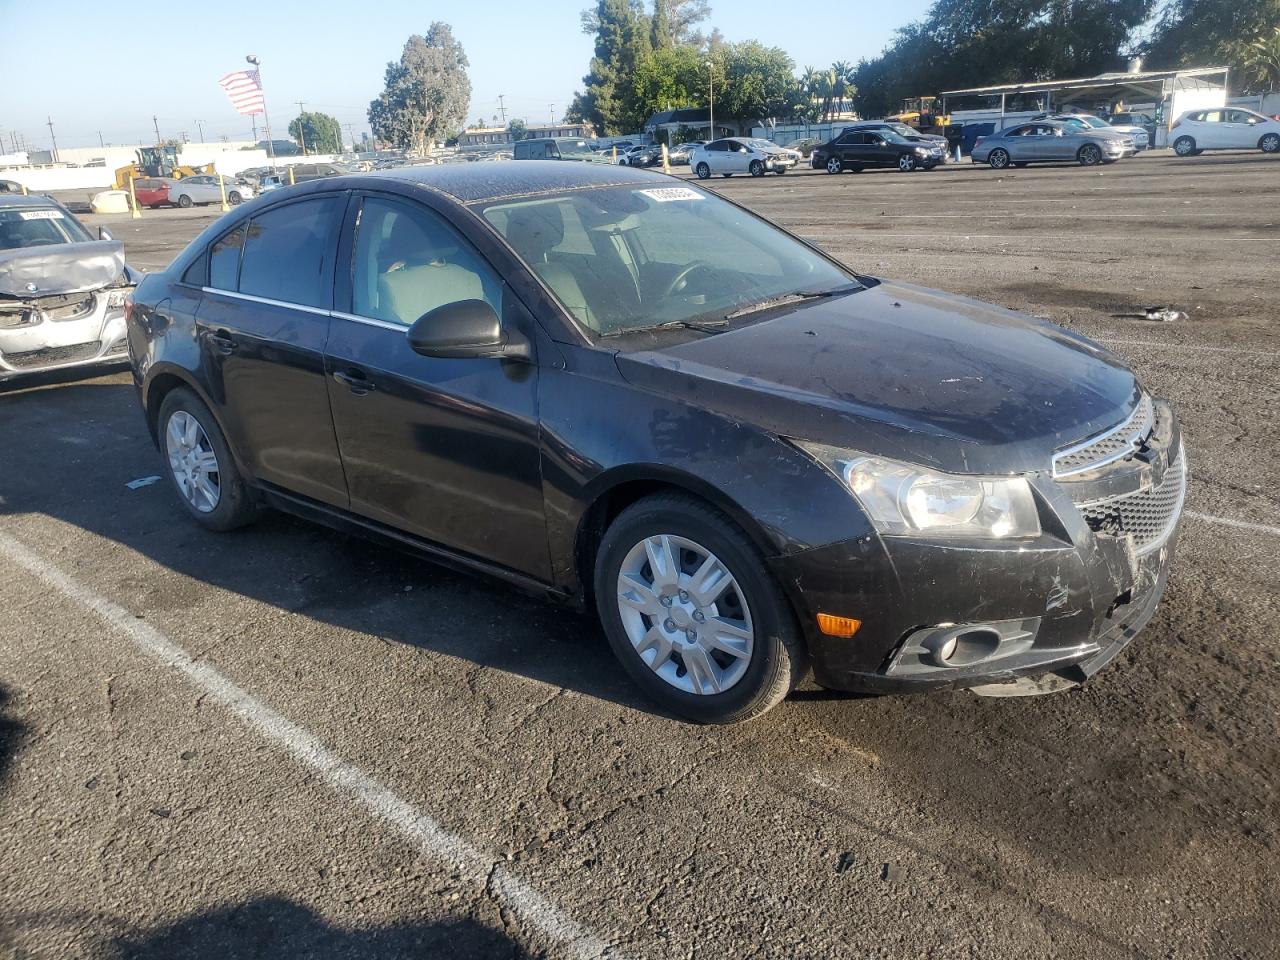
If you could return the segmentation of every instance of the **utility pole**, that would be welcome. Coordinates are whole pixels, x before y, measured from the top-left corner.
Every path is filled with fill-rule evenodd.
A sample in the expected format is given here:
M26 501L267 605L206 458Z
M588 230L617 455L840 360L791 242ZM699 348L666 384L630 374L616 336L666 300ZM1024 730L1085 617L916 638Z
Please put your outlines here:
M153 114L153 125L155 130L156 142L157 146L161 144L161 139L159 130L158 125L158 118Z
M49 126L52 145L52 161L56 164L58 161L58 151L56 142L56 138L54 134L54 125L50 115L47 120L47 126Z
M199 133L199 142L202 143L204 142L204 138L202 122L201 120L195 120L194 122L197 126Z
M709 140L713 142L716 138L714 132L714 83L713 62L707 59L706 64L708 68L709 74Z
M503 127L506 127L506 116L504 100L505 96L500 94L499 97L499 108Z
M352 131L352 124L350 123L343 124L347 130L352 146L352 153L356 152L354 133Z
M556 122L555 117L555 107L554 103L549 104L550 124L554 126Z
M306 147L303 115L304 117L304 102L300 100L297 102L299 109L299 116L298 120L299 128L299 136L302 153L305 157L306 153Z
M98 129L97 133L100 143L100 149L105 147L103 140L102 132Z

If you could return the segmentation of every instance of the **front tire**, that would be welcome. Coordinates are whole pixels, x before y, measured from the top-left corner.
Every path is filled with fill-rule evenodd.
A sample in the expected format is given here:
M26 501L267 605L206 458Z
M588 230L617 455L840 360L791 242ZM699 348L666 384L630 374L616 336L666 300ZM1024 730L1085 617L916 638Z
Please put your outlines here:
M189 388L179 387L167 394L161 404L157 423L161 447L168 464L168 477L187 513L200 525L215 531L228 531L252 522L257 516L257 506L236 465L221 429L206 405Z
M759 160L753 160L749 166L749 172L752 177L762 177L765 173L765 168L763 162Z
M1265 153L1276 153L1280 152L1280 134L1270 133L1263 136L1259 142L1259 149Z
M230 205L235 206L240 204L243 199L241 194L236 191L232 191L228 196L228 201Z
M904 154L899 157L897 165L900 172L907 173L913 172L916 168L916 164L915 157L909 154Z
M730 519L706 503L680 493L649 496L626 509L608 528L597 554L594 580L598 611L613 651L633 680L661 706L699 723L734 723L757 717L781 702L800 680L809 666L800 631L787 601L753 543Z
M189 195L183 194L178 199L178 206L182 208L190 208L192 205L192 201Z
M995 149L990 154L988 160L990 166L995 169L1002 170L1008 167L1010 163L1010 155L1003 149Z
M832 157L827 162L826 169L829 174L840 174L843 170L843 162L837 157Z
M703 180L707 179L712 175L708 164L704 162L697 164L695 169L695 173L698 178Z
M1100 164L1103 159L1101 149L1093 144L1086 144L1080 148L1077 155L1078 161L1082 166L1092 166Z
M1175 152L1178 156L1183 157L1195 155L1196 151L1196 144L1194 138L1187 136L1180 136L1174 142L1173 147Z

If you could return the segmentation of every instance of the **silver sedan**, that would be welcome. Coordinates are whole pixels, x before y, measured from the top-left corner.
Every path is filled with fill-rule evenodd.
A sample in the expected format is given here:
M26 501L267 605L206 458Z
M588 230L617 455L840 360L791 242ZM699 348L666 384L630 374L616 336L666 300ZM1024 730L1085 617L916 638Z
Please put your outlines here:
M1108 163L1136 154L1134 139L1110 131L1095 129L1048 120L1039 120L1004 129L979 139L970 154L974 163L989 163L994 169L1004 169L1011 165L1021 167L1033 162L1076 161L1086 166Z
M233 206L252 198L255 194L253 187L246 181L223 176L221 190L218 175L197 175L178 180L170 187L169 201L183 207L189 207L195 204L221 203L224 188L227 202Z

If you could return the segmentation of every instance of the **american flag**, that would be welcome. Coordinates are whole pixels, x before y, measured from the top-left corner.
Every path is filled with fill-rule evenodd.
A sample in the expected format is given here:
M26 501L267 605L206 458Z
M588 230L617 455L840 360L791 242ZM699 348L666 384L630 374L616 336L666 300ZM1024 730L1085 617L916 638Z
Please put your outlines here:
M254 70L244 70L230 73L221 78L219 83L227 94L237 112L243 115L264 113L264 99L258 72Z

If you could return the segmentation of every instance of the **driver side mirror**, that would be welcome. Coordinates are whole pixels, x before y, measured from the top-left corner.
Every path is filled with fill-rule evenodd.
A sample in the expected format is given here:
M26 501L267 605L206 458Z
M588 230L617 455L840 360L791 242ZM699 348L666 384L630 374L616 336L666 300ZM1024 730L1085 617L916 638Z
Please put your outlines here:
M530 359L529 343L519 336L513 341L509 338L492 306L484 300L470 299L453 302L438 307L421 316L409 329L407 335L409 346L420 355L439 358L485 358Z
M114 238L110 231L104 226L100 226L98 229L98 239L102 241L109 241L114 239Z

